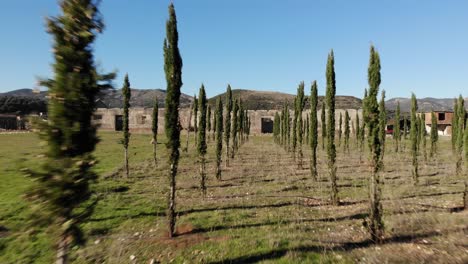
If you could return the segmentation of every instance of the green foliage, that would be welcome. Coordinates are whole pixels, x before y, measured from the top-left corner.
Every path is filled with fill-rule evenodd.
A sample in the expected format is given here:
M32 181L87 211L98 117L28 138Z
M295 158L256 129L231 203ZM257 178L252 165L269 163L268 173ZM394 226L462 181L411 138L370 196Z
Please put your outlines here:
M274 141L277 143L279 143L280 124L280 117L278 113L279 112L276 112L274 117L273 126L273 131Z
M414 182L414 184L417 184L419 175L418 170L418 139L417 121L416 112L418 108L415 94L413 92L411 99L411 116L410 137L411 145L412 163L413 167L412 174Z
M385 106L385 90L383 90L381 94L381 99L379 105L379 120L380 140L381 152L380 157L382 161L385 153L386 129L387 119L387 118Z
M127 177L129 176L128 155L128 147L130 135L129 128L129 112L130 104L131 92L128 74L125 77L124 81L124 85L122 89L122 93L124 98L123 107L123 136L122 143L124 147L124 168L126 176Z
M206 121L207 113L207 102L205 90L203 83L199 91L198 108L200 111L200 116L198 128L198 132L197 149L199 156L200 167L201 187L202 192L205 197L206 193L206 186L205 182L206 178L206 171L205 166L206 160L205 156L207 151L206 135L207 119Z
M345 128L344 133L345 136L344 141L344 150L348 152L349 152L349 148L350 130L350 117L348 112L346 109L345 113L344 130Z
M325 149L325 143L327 138L327 134L326 117L326 110L325 99L322 104L321 113L321 126L322 144L322 149Z
M393 138L395 143L395 152L399 152L401 138L400 123L401 113L400 106L400 102L398 101L397 103L394 126L393 134Z
M337 171L336 162L335 132L335 101L336 87L334 65L334 54L332 50L328 57L326 72L327 85L326 88L326 105L328 110L326 123L328 124L327 131L327 145L328 167L329 175L331 183L331 198L332 204L337 205L339 204L338 196L338 192L336 180L336 169Z
M159 111L158 98L156 97L155 96L153 109L152 116L152 133L153 139L152 137L153 151L153 158L156 166L157 162L157 152L158 132L158 119Z
M238 118L239 106L239 102L236 98L233 105L232 117L231 134L232 141L231 158L234 158L235 156L235 152L237 147L238 135Z
M180 89L182 85L182 68L183 64L178 47L178 42L177 21L174 6L171 2L169 6L169 18L166 24L166 37L164 43L164 66L167 85L167 90L165 104L165 132L167 139L166 148L168 149L169 181L170 188L168 196L168 213L169 235L172 237L175 233L175 206L176 178L180 153L179 154L180 140L179 111L180 97Z
M420 130L421 146L421 150L423 154L424 160L427 161L427 154L426 147L427 143L426 138L425 119L425 115L423 112L420 117L420 127L419 125Z
M303 112L305 102L304 89L304 82L301 82L297 90L296 104L297 122L297 136L299 144L298 145L299 148L298 153L298 167L302 169L302 162L303 156L302 147L304 135L303 124L302 112Z
M211 112L211 108L210 105L207 105L206 116L206 129L209 133L212 129ZM214 126L213 129L214 131Z
M220 180L221 178L221 169L222 149L223 143L222 145L223 135L223 106L221 98L218 98L217 102L217 106L215 112L216 127L215 125L216 133L216 178Z
M370 210L368 227L370 232L371 238L374 242L379 242L383 239L384 225L382 218L383 211L381 201L381 190L379 173L382 167L382 147L384 142L382 142L382 130L384 130L384 126L382 124L382 116L381 112L382 106L379 106L377 98L381 81L380 68L381 70L379 53L371 45L368 75L369 93L365 100L364 119L366 122L368 129L368 141L371 154L370 158L371 164L371 176L369 184L370 188ZM382 93L382 100L384 103L384 93ZM385 107L383 102L383 109Z
M43 112L43 113L47 112L47 103L44 99L31 97L21 96L14 96L2 95L0 98L0 113L13 113L28 114L36 112L36 113Z
M339 120L339 124L338 128L339 126L338 133L338 147L342 146L341 145L341 141L342 135L343 119L342 114L340 111Z
M464 132L465 122L466 110L465 112L464 100L462 96L460 94L458 101L457 106L457 115L458 121L456 122L457 126L455 129L457 130L456 135L457 133L456 140L456 171L457 175L461 175L462 171L462 163L463 157L462 159L463 146Z
M431 142L430 157L432 158L437 152L438 133L437 123L437 119L435 114L432 110L431 115L431 125L430 136Z
M317 157L318 133L318 123L317 116L318 94L317 83L318 82L314 81L311 87L310 104L311 109L310 118L310 137L311 157L310 166L311 174L312 178L316 180L317 178Z
M92 195L90 188L90 183L95 180L96 176L92 169L95 163L92 153L98 141L96 133L96 127L90 121L95 108L95 100L102 87L99 83L101 79L96 70L93 55L93 43L97 34L101 32L104 26L95 1L83 1L63 0L60 5L62 13L58 18L47 18L48 31L53 37L54 64L53 65L54 79L46 82L49 88L48 122L37 124L40 131L40 138L47 143L46 158L40 170L31 171L30 175L34 180L35 184L28 194L28 198L38 205L31 223L33 225L45 224L50 232L56 240L57 250L57 261L67 261L68 251L71 245L85 242L81 227L82 222L89 217L97 201L89 202Z
M452 148L455 154L456 148L457 139L458 127L458 123L459 119L458 114L459 114L458 103L457 99L454 99L454 111L452 121L452 134L451 138Z
M229 157L230 159L229 151L231 127L231 114L233 105L232 98L232 92L231 87L229 84L227 87L225 103L226 109L225 123L224 130L224 137L226 148L226 166L230 165L229 164Z

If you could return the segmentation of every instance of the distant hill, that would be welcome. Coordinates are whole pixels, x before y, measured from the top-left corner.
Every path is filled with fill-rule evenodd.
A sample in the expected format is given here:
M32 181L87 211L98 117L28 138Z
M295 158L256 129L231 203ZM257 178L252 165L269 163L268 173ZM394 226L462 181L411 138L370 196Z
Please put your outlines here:
M0 113L20 113L27 114L33 112L46 112L47 95L47 91L41 91L30 89L19 89L0 94ZM158 97L158 102L160 107L164 107L166 94L166 91L161 89L132 89L132 95L130 103L132 107L153 107L154 103L153 101L156 96ZM123 99L122 93L121 89L112 89L102 91L98 96L97 107L112 108L121 108ZM180 100L181 107L188 107L194 99L186 94L182 94Z
M440 99L427 97L429 98L425 98L417 99L418 107L418 111L429 112L433 110L436 111L453 111L454 98L444 98ZM400 101L400 108L402 112L411 112L411 98L392 98L386 102L386 109L392 111L396 111L397 102ZM468 99L465 97L465 106L468 110Z
M278 110L281 109L286 101L287 101L291 107L293 104L295 95L285 93L268 91L258 91L239 89L232 89L233 99L240 98L246 109L253 110L269 110L274 109ZM362 103L361 99L351 96L336 96L336 108L341 109L359 109ZM213 107L220 96L224 103L226 93L223 93L209 99L209 104ZM305 109L310 108L309 103L309 96L306 96L306 104ZM319 96L319 103L318 107L321 108L322 104L323 96Z

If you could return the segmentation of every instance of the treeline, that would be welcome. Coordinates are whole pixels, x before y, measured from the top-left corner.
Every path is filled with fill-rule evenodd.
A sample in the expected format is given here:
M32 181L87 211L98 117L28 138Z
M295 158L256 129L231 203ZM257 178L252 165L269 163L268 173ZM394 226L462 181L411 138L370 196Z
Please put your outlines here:
M12 113L25 114L38 113L42 112L43 113L47 112L47 102L43 99L31 97L23 96L14 96L4 95L0 97L0 113Z

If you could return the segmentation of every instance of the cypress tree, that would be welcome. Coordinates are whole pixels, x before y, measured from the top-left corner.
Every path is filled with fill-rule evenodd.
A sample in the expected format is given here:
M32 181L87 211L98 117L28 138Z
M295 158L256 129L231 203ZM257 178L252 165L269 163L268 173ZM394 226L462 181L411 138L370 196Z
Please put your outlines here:
M298 145L299 149L298 150L298 167L302 170L303 154L302 149L304 132L303 129L303 121L302 114L304 107L305 100L304 93L304 82L301 82L298 88L297 93L296 105L297 119L297 135L299 144Z
M165 66L164 66L167 84L167 90L165 104L165 132L167 139L166 147L168 150L169 180L170 190L168 196L168 210L167 214L169 227L169 236L172 237L175 235L175 223L176 219L175 210L176 178L180 153L179 154L180 140L179 115L180 89L182 85L182 59L178 47L178 42L177 21L174 6L171 2L169 6L169 18L166 24L166 37L164 43L164 58Z
M187 134L186 147L184 149L185 152L188 152L189 141L191 129L192 115L193 110L194 108L194 104L198 103L195 101L193 101L191 105L190 104L189 115L187 129Z
M346 109L345 114L345 120L344 125L345 123L345 127L344 136L345 134L344 143L344 151L348 152L349 154L349 148L350 130L350 117L348 112Z
M274 118L273 134L275 143L278 143L279 142L278 138L279 134L279 115L276 111Z
M241 101L241 99L239 99L239 108L238 127L237 125L238 132L238 136L240 139L240 144L242 144L244 139L244 118L244 112L243 105ZM239 146L237 144L236 147L236 151L237 151Z
M356 118L355 116L356 122L356 130L355 134L356 144L357 148L359 148L360 136L360 130L361 132L360 125L360 120L359 115L357 110L356 112Z
M417 104L416 97L413 92L411 99L411 115L410 136L411 144L412 162L413 168L412 173L414 184L417 184L419 175L418 170L418 160L417 156L418 152L417 143L417 139L418 135L417 130L417 121L416 112L418 108Z
M464 184L464 192L463 207L465 211L468 207L468 163L468 123L467 121L465 125L464 138L464 143L465 159L464 164L465 162L465 175L466 173Z
M215 109L213 115L213 121L212 121L213 123L212 128L213 132L212 137L213 135L213 140L217 139L216 138L216 132L217 124L216 109L217 106L215 104Z
M326 75L327 82L326 91L326 104L328 109L327 122L328 125L327 130L327 145L328 167L329 176L331 181L331 200L333 205L337 205L339 204L336 174L336 158L335 135L335 103L336 85L335 81L334 60L334 54L332 50L328 57Z
M201 180L200 185L204 198L206 195L206 183L205 185L206 177L206 154L207 150L206 135L206 130L207 124L206 120L207 112L207 100L203 83L199 91L198 108L200 111L200 116L198 128L198 132L197 149L199 157L200 170L200 174Z
M238 116L239 106L238 101L239 100L235 99L233 104L232 121L231 129L232 145L231 153L231 158L232 160L235 156L236 147L238 138L237 139L238 123Z
M422 154L423 152L424 161L427 161L427 157L426 144L427 144L426 139L425 119L425 115L423 112L420 117L420 129L421 145Z
M199 102L195 94L193 98L194 101L193 106L194 124L194 144L197 145L198 135L198 110L199 112L198 106L198 102Z
M430 157L432 158L437 151L438 132L437 123L437 119L435 114L433 110L431 113L431 128L430 132L431 142Z
M296 157L295 155L296 153L297 135L297 121L298 117L297 108L297 95L294 99L294 113L292 125L292 149L294 161L295 161Z
M379 116L380 136L380 140L381 152L380 156L382 160L383 160L385 152L386 134L386 127L387 119L385 105L385 90L382 90L380 103L379 104Z
M283 104L281 111L280 116L279 114L280 122L280 126L279 124L280 130L280 138L279 136L280 141L280 145L283 146L284 142L284 106Z
M318 134L317 127L318 129L317 110L318 100L317 83L318 82L314 81L311 87L310 105L311 109L310 116L310 138L311 156L310 165L311 175L314 180L317 180L317 152L316 154L318 142Z
M458 100L457 109L457 116L458 118L456 130L457 130L456 135L457 133L456 142L456 155L457 153L456 162L456 171L457 175L461 175L462 171L462 164L463 140L464 134L465 118L466 114L465 110L464 101L463 97L460 95Z
M54 238L57 252L55 262L61 264L68 263L69 250L76 244L82 244L86 241L81 228L83 222L90 216L97 201L90 202L93 193L90 189L90 183L95 180L96 176L92 169L95 160L92 154L99 139L96 134L96 126L92 124L91 118L96 106L95 102L99 91L106 87L111 87L110 80L114 78L114 74L99 75L95 67L93 52L93 43L98 33L102 32L104 25L98 9L98 1L82 1L64 0L60 2L61 12L60 16L47 18L48 33L52 35L53 39L54 64L53 65L54 79L44 80L41 84L49 88L48 112L48 122L42 122L38 124L40 139L48 143L45 153L46 160L41 164L41 169L36 171L28 171L28 175L34 179L33 186L29 191L27 197L40 207L32 224L44 224Z
M339 121L338 136L338 147L342 146L341 145L342 131L343 121L342 114L340 111L339 117Z
M408 121L406 115L404 115L403 117L404 129L403 127L404 132L403 130L404 140L408 139L407 138L408 130Z
M226 103L225 101L226 109L225 123L224 130L224 137L226 148L226 167L230 166L229 165L229 161L230 153L229 153L231 126L231 113L233 105L232 99L232 95L231 86L229 85L227 86L226 97Z
M400 114L401 116L400 109L400 102L398 101L397 103L395 119L394 125L393 136L395 147L395 152L399 152L399 147L401 138L400 125Z
M454 109L452 121L452 134L451 138L452 148L453 153L457 152L456 151L457 136L458 130L458 119L459 121L458 112L459 112L458 107L458 103L457 99L454 99Z
M290 146L291 146L290 142L291 142L290 138L290 134L291 130L290 125L291 121L290 120L290 115L289 106L288 102L286 102L285 111L285 124L286 140L287 146L286 144L287 150L288 151L290 151Z
M223 125L223 106L221 98L218 98L217 102L215 121L216 127L215 125L216 133L216 178L221 181L221 169L222 155Z
M325 148L325 144L327 136L326 116L326 112L325 99L322 104L321 115L321 122L322 146L322 150L326 149Z
M129 128L129 116L130 100L131 94L130 85L127 73L124 80L124 84L122 89L122 93L124 98L123 107L123 136L122 143L124 147L124 165L125 175L128 179L129 174L128 159L128 147L130 135Z
M154 102L152 117L152 136L153 136L152 140L153 148L153 157L155 164L156 166L157 164L157 144L158 140L157 136L158 132L158 116L159 112L158 99L159 98L155 97Z
M305 144L309 143L310 141L310 122L309 115L306 115L305 124L304 123L305 137Z
M382 141L381 143L383 126L381 124L380 108L377 99L379 88L381 82L380 65L380 58L378 53L371 45L368 73L369 93L366 99L365 119L368 126L369 144L369 148L371 152L371 176L369 185L370 189L370 212L369 217L370 217L368 225L372 241L379 243L382 241L384 229L384 224L382 218L383 211L381 201L381 190L379 173L382 167Z
M211 108L209 104L207 104L207 108L206 113L207 114L206 119L206 130L208 134L207 139L209 142L211 130L212 125L211 122ZM214 127L213 128L214 130Z

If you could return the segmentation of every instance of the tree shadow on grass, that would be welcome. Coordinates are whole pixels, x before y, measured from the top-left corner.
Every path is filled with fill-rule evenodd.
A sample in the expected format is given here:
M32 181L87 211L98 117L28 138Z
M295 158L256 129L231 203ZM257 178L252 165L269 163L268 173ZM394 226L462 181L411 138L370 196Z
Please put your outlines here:
M251 209L272 208L276 208L294 205L297 203L289 202L284 202L282 203L273 204L257 205L236 205L224 207L203 208L198 208L181 211L180 211L176 213L180 216L190 214L190 213L207 212L222 210L226 210L245 209Z
M316 245L300 246L289 248L284 248L276 249L266 252L226 259L219 261L210 262L210 264L214 264L229 263L233 264L256 263L261 261L278 259L285 256L288 252L319 253L326 251L330 251L341 252L365 248L375 245L375 242L370 239L366 239L366 240L354 242L347 242L336 245L338 243L330 241L325 245ZM437 236L441 235L441 232L431 231L426 233L414 234L402 234L387 238L384 239L381 244L402 243L406 243L425 238ZM447 232L451 232L466 231L468 228L461 228L444 231ZM320 243L324 243L322 240Z

